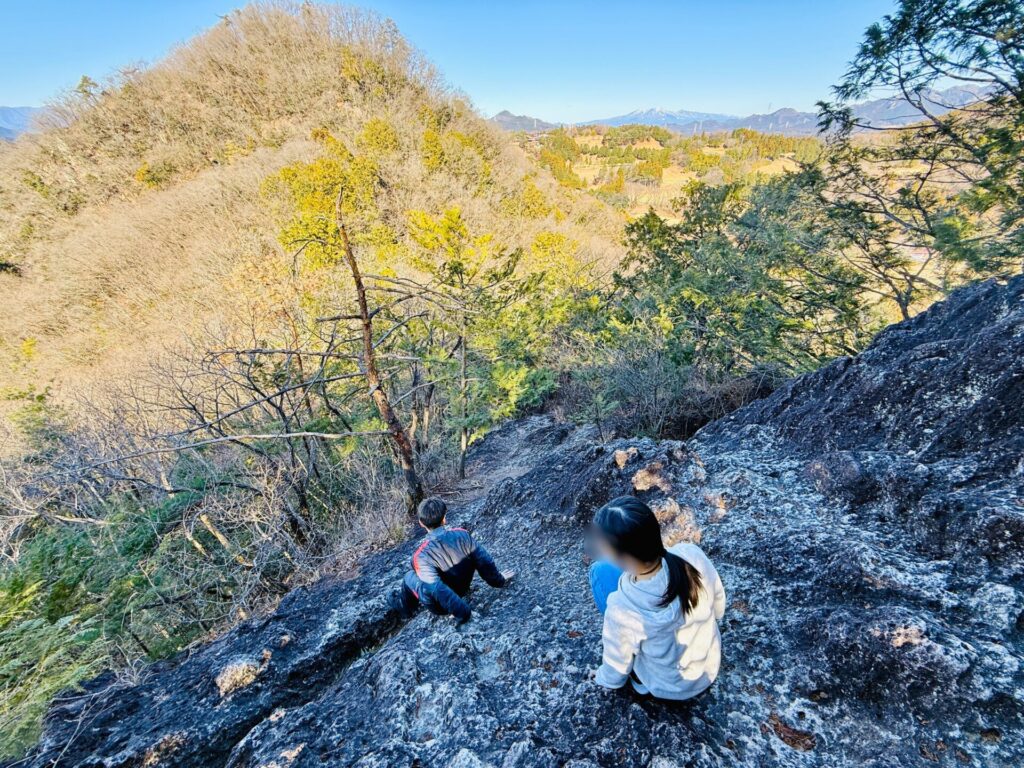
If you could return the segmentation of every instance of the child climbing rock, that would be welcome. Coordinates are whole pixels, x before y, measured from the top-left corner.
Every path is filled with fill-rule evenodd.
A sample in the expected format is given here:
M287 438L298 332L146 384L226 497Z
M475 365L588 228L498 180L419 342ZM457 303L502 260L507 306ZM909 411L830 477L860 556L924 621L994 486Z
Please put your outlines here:
M608 503L597 512L590 530L589 549L601 558L590 566L590 582L598 609L604 614L602 664L596 675L596 683L608 688L620 688L630 681L638 692L676 701L693 698L711 686L720 668L721 644L718 623L724 614L725 598L724 586L713 564L696 544L684 543L665 549L658 520L650 508L635 497L619 497Z
M487 550L476 542L467 530L446 525L447 505L439 497L432 497L421 502L418 508L418 521L428 534L416 549L412 558L412 570L408 572L394 598L398 608L406 616L412 615L419 603L438 615L452 615L460 624L471 619L471 609L465 600L475 572L493 587L505 587L514 575L512 571L500 572Z

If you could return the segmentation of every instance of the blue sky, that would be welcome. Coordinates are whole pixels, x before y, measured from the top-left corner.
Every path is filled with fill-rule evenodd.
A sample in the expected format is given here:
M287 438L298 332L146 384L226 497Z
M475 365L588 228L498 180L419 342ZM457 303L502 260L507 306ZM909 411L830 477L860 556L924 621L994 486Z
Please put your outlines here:
M486 116L503 109L551 120L580 121L624 113L636 108L658 107L743 114L765 112L784 106L810 110L842 74L865 28L893 9L895 0L677 0L673 2L576 2L521 0L514 2L460 2L453 0L369 0L359 3L394 19L404 34L437 65L451 84L463 90ZM75 84L84 73L98 80L123 65L156 61L175 44L196 34L242 3L218 0L0 0L0 105L40 105L55 94Z

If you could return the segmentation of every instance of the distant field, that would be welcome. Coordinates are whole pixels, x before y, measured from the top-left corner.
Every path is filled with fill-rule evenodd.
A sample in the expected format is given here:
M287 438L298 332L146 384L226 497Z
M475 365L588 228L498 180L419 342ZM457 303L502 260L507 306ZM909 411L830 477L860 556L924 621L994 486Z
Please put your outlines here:
M576 129L560 129L531 140L526 147L552 168L563 184L589 191L610 202L631 217L640 215L652 208L664 218L674 219L673 202L688 184L698 181L714 184L752 180L796 170L802 161L810 160L820 152L821 144L816 138L792 137L742 130L686 138L658 126L628 125L619 127L590 126Z
M603 136L599 134L580 134L573 137L577 144L581 147L587 147L592 148L601 146L603 142Z

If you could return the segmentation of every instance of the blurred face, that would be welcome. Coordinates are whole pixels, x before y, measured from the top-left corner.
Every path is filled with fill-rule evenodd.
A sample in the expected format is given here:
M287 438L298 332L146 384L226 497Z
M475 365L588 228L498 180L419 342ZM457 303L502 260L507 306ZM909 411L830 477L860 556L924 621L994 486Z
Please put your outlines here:
M611 544L600 528L592 525L585 534L585 551L592 559L610 562L628 573L636 574L648 569L648 564L641 563L635 558L625 553L617 551Z

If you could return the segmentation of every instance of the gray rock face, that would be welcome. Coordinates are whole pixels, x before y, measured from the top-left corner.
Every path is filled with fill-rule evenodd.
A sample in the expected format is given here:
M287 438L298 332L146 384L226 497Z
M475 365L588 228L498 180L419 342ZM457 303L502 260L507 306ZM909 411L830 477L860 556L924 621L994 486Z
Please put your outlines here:
M538 417L506 425L481 442L471 459L473 478L491 485L487 493L453 508L452 519L469 527L518 578L504 591L478 585L471 596L475 618L462 628L422 612L404 624L387 608L386 592L407 566L411 545L370 559L352 580L323 582L291 594L273 615L241 626L207 647L150 668L140 684L120 688L104 677L51 710L43 742L23 765L292 767L332 765L479 768L634 766L1020 766L1024 756L1024 279L969 287L916 319L884 332L867 352L795 380L774 394L706 428L688 443L631 439L599 444L594 430L569 428ZM710 691L692 703L662 703L596 687L590 677L600 658L600 619L591 601L582 556L581 527L603 501L628 491L648 501L661 517L668 540L697 539L719 567L729 598L723 629L723 672Z

